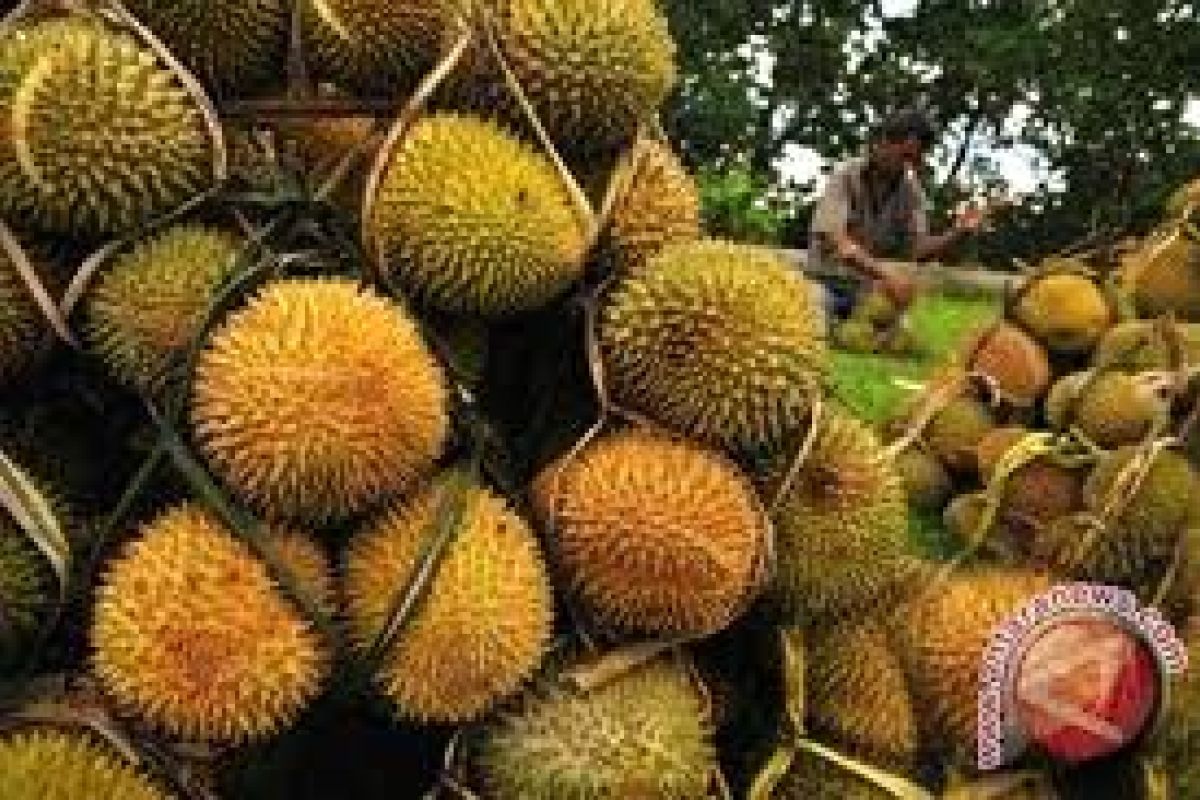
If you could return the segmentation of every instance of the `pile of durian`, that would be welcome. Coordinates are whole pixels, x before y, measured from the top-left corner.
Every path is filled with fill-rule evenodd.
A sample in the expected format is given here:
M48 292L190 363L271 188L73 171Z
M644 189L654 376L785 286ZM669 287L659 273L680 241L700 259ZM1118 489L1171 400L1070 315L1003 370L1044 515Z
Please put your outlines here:
M838 321L832 329L832 342L835 347L846 352L862 354L883 354L893 356L914 356L920 352L921 344L911 326L911 318L907 310L900 310L882 290L873 290L862 293L846 318Z
M1006 299L1002 318L975 334L923 390L884 427L915 518L949 533L948 550L1009 578L980 582L941 612L947 625L958 626L978 613L972 607L978 600L998 614L1010 613L1019 582L1040 575L1055 581L1074 580L1124 587L1161 612L1177 628L1192 654L1200 653L1200 432L1197 428L1200 394L1200 238L1196 232L1196 200L1185 186L1169 203L1161 226L1121 257L1108 247L1079 257L1045 257ZM1165 721L1138 754L1159 773L1157 796L1200 798L1200 741L1193 674L1178 685ZM974 718L959 709L960 741L965 741Z
M651 0L136 0L23 4L0 30L0 621L0 799L82 800L295 797L476 797L500 800L929 797L1057 797L1082 778L1021 769L976 784L970 761L976 666L990 625L1049 584L1048 573L1007 565L969 565L932 593L919 591L940 566L912 549L903 474L879 435L826 396L826 326L807 281L771 250L703 237L695 185L654 120L678 76L665 17ZM1056 342L1079 334L1042 318ZM1169 467L1168 481L1193 480L1189 467Z

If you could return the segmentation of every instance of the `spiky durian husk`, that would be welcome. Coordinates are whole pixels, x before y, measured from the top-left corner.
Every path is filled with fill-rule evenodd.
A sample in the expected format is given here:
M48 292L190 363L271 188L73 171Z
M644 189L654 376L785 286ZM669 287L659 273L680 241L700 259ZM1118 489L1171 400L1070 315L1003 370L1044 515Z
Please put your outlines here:
M652 120L677 81L676 48L663 13L652 0L488 0L495 13L498 44L506 60L557 148L580 161L622 149L633 142L640 124ZM483 110L499 108L520 127L527 128L525 118L504 83L502 73L489 54L478 48L453 90L454 102Z
M444 377L413 320L401 307L347 279L288 279L269 284L245 308L234 313L215 334L199 358L192 410L198 443L222 477L243 497L275 515L325 521L355 514L407 487L430 471L449 435L448 394Z
M553 464L540 476L534 498L540 514L553 523L553 543L568 581L597 619L616 627L654 633L709 635L727 627L749 596L766 535L766 523L749 482L726 457L689 442L646 431L630 430L601 439L569 462Z
M898 612L905 623L894 627L899 649L919 713L918 724L931 744L944 749L948 760L975 765L980 666L996 626L1051 586L1051 580L1042 573L995 567L962 570L931 590L919 592Z
M313 72L318 79L331 82L361 95L390 97L407 95L436 63L442 48L446 32L452 30L451 2L438 0L301 0L301 15L303 35Z
M1041 398L1050 386L1052 374L1047 352L1039 343L1017 326L1007 323L1002 323L983 334L972 346L967 368L990 377L1001 396L1020 407L1031 407Z
M586 237L584 227L565 187L549 160L487 120L441 113L418 122L395 153L381 180L370 223L371 237L378 244L389 275L420 301L442 311L497 316L535 309L555 299L583 276Z
M1030 432L1018 427L997 428L982 439L976 450L981 478L989 484L997 480L1005 481L1001 497L1002 514L1024 518L1039 524L1047 523L1058 517L1079 509L1082 505L1082 493L1085 473L1055 463L1052 458L1040 457L1027 463L1005 476L1001 476L998 469L1002 460L1011 448L1017 445Z
M518 690L538 666L549 645L553 619L553 599L546 569L530 526L494 495L483 487L471 486L464 492L464 512L458 532L434 578L423 603L385 657L376 681L399 717L425 722L463 722L475 719ZM387 622L396 595L412 578L448 487L438 480L408 502L399 503L371 523L353 540L346 564L345 579L351 637L360 650L369 650Z
M128 35L102 27L99 23L72 19L51 19L27 28L15 27L5 32L0 50L0 120L11 135L0 142L0 213L31 227L55 233L93 236L126 232L151 218L174 209L212 183L212 144L197 104L153 54Z
M944 507L953 490L953 484L951 478L943 464L933 455L922 447L910 447L898 455L895 461L895 467L904 482L906 496L911 506L923 510L939 510Z
M1094 280L1086 275L1065 271L1054 272L1033 278L1033 284L1026 289L1014 310L1015 319L1033 334L1036 339L1052 352L1065 355L1076 355L1088 352L1115 321L1115 311L1104 293Z
M806 711L819 741L825 734L834 741L847 744L856 752L888 764L911 765L915 763L919 745L913 704L903 669L887 629L890 622L884 618L866 617L839 621L807 633L805 658L807 703Z
M1185 798L1195 797L1200 790L1200 671L1195 666L1200 663L1200 617L1196 617L1179 633L1188 653L1189 668L1173 679L1170 688L1170 702L1162 738L1162 754L1165 758L1172 787L1176 793L1172 797Z
M17 378L25 374L33 363L41 340L49 327L33 296L3 247L0 247L0 385L10 384Z
M619 282L605 304L600 334L603 359L616 400L686 435L713 444L746 449L768 447L804 427L827 357L822 314L806 281L769 250L723 242L703 241L670 246L641 270Z
M519 798L526 800L600 800L604 798L669 798L673 800L704 800L717 762L710 723L699 693L684 668L661 659L627 673L585 694L566 689L552 689L542 696L529 698L523 708L486 727L476 745L475 759L484 796L492 800Z
M975 450L979 443L996 425L995 418L990 408L985 403L973 396L963 395L950 401L934 416L923 432L922 438L932 453L954 472L970 474L977 469Z
M699 191L695 181L669 146L659 142L647 142L640 153L638 146L619 164L615 179L625 182L626 189L612 211L609 237L619 271L628 272L639 268L669 245L697 240L701 234Z
M242 95L281 85L288 51L288 34L291 15L288 0L128 0L126 6L169 47L175 57L188 67L209 90L225 95Z
M277 127L280 150L293 156L299 167L304 170L311 190L315 192L334 177L335 170L341 169L345 160L353 154L357 154L345 175L329 199L340 209L357 219L360 214L368 171L377 149L374 143L369 141L376 133L376 119L368 115L330 118L314 118L282 121Z
M187 503L168 510L149 523L110 566L98 590L91 635L95 671L106 691L123 707L160 730L189 739L234 742L255 740L272 734L289 724L318 692L328 668L328 654L313 628L277 589L266 567L207 510ZM309 572L314 556L310 554L295 569L298 582ZM328 582L303 588L317 599L329 592ZM297 544L277 550L282 562Z
M0 627L0 672L19 663L24 657L26 649L54 601L51 582L53 578L47 562L23 531L18 528L7 513L0 512L0 607L3 623Z
M1132 372L1170 369L1179 365L1173 363L1175 357L1172 353L1173 346L1158 328L1157 322L1146 320L1136 320L1119 324L1111 328L1099 342L1092 356L1092 366L1099 369L1117 369ZM1170 326L1168 335L1178 339L1179 361L1184 365L1200 365L1200 325L1192 323L1175 323Z
M1183 230L1164 228L1148 238L1142 248L1129 261L1123 278L1132 296L1137 312L1144 317L1156 317L1170 313L1178 319L1190 322L1200 322L1200 245Z
M142 242L113 262L98 283L87 301L88 331L93 345L113 375L128 385L152 394L162 387L171 359L186 349L199 333L209 307L223 282L232 275L243 243L235 236L219 229L184 224Z
M1156 419L1167 412L1168 401L1151 385L1135 376L1120 372L1105 372L1088 381L1075 400L1068 419L1094 443L1103 448L1113 448L1141 442L1149 432Z
M850 318L838 322L832 332L832 342L839 349L852 353L866 354L875 353L880 350L880 342L875 328L866 320Z
M137 769L121 760L111 749L84 733L70 733L51 728L21 729L0 739L0 796L14 800L169 800L170 795L158 788Z
M1122 447L1107 456L1096 468L1083 489L1089 514L1065 517L1044 529L1038 538L1036 555L1060 570L1078 577L1136 587L1155 580L1172 560L1178 541L1195 518L1194 499L1200 491L1200 478L1184 455L1170 451L1159 453L1141 485L1130 497L1128 487L1117 486L1118 478L1138 452L1138 447ZM1093 533L1095 518L1115 497L1115 491L1125 504L1108 527Z
M813 448L791 488L774 513L777 560L773 594L785 613L801 622L826 618L875 603L885 603L921 566L907 553L908 509L902 481L871 428L841 411L826 411ZM788 472L795 452L789 448L780 452L767 468L765 497L774 498Z

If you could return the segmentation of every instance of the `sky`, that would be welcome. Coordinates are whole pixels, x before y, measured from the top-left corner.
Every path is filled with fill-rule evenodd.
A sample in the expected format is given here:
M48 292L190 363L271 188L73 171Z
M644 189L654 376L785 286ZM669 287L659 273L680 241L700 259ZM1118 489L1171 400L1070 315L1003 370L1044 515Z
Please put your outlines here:
M999 173L1008 183L1012 192L1017 195L1032 192L1042 180L1053 186L1056 181L1039 162L1037 150L1028 146L1000 147L984 140L972 144L968 157L983 156L992 160L997 166ZM822 166L827 166L827 162L812 149L795 145L788 145L779 165L784 176L800 182L815 181L814 191L819 191L823 182ZM912 15L920 0L882 0L883 17L890 18ZM1200 128L1200 97L1191 101L1185 112L1185 120ZM1007 122L1009 126L1019 125L1019 108L1017 114Z

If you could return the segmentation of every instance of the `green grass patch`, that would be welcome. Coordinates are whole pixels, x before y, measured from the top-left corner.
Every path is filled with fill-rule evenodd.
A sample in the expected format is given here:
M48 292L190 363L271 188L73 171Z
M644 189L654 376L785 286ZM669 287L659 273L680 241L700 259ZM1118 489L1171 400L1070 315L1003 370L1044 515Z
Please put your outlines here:
M917 300L910 312L910 323L920 352L910 357L848 353L836 351L832 354L834 394L858 417L877 424L889 418L913 393L905 384L923 382L932 371L952 357L967 336L998 318L1003 310L999 299L928 295Z

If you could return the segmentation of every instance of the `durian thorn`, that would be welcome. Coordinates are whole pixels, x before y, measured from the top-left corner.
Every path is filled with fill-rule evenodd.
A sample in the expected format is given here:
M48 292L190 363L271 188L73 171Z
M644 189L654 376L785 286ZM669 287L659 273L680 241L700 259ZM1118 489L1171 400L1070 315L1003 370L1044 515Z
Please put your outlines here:
M223 184L229 177L228 154L223 125L213 102L196 77L183 63L179 61L157 36L124 7L120 0L100 0L100 12L110 20L132 32L176 77L196 104L207 129L213 148L213 178L217 185Z
M889 773L865 763L849 757L807 738L802 738L798 743L799 748L830 762L846 771L851 773L882 790L898 800L935 800L935 796L927 790L899 776Z
M62 340L76 350L80 349L80 344L71 332L67 322L42 282L24 250L7 224L0 220L0 249L14 266L19 276L44 317Z
M820 394L814 393L812 398L809 428L801 445L793 457L788 470L783 481L775 494L769 507L769 514L774 516L788 497L804 466L815 448L818 437L823 424L824 405Z
M369 263L377 282L385 273L384 264L385 260L381 244L373 234L373 222L375 204L382 179L402 141L413 128L431 97L458 65L475 40L475 36L471 29L460 21L460 32L458 38L435 68L427 74L410 97L386 135L367 176L362 202L361 239L365 244Z
M506 85L525 115L546 154L550 158L571 198L586 232L585 240L594 244L598 239L600 231L596 212L571 171L554 145L541 120L504 55L499 44L494 17L490 8L481 6L478 14L488 49L503 74Z

